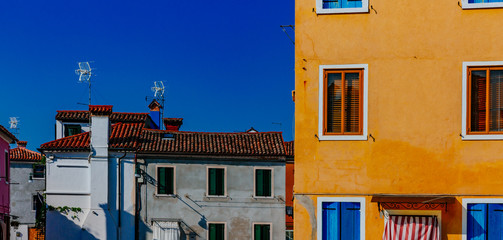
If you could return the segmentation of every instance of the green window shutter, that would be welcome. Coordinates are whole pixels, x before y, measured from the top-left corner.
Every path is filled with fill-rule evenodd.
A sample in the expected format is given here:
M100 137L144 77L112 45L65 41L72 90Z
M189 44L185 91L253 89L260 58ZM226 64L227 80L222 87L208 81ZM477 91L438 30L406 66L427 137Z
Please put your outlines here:
M216 171L216 195L224 196L224 189L225 185L224 180L225 172L224 174L224 169L215 169Z
M271 170L264 170L264 196L271 196L272 188L271 184L272 182L271 175Z
M166 168L158 168L158 177L157 181L158 187L158 194L167 194L166 183Z
M264 196L264 189L263 174L263 170L257 169L256 172L256 177L255 181L256 187L256 196Z
M270 240L270 225L266 224L263 225L257 224L255 225L254 226L254 240Z
M225 234L225 225L223 224L214 224L210 223L209 226L209 240L224 240Z
M174 168L170 167L171 168L165 168L166 181L165 182L166 190L166 194L174 194Z
M254 240L261 240L261 229L260 225L254 225Z
M209 171L209 195L216 195L217 193L217 189L216 191L217 186L216 179L217 178L216 169L212 168L210 168Z
M215 240L217 239L216 226L215 224L209 224L209 240Z

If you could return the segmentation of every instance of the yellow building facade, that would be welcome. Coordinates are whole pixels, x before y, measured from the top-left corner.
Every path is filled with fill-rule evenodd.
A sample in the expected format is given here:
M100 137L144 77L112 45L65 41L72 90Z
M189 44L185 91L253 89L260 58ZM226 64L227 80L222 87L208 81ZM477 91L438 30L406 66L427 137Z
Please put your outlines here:
M425 239L492 239L503 232L497 225L503 220L503 161L503 33L503 1L465 0L411 1L371 0L296 0L295 15L296 34L295 39L295 154L294 219L295 239L385 239L398 234L402 237L417 229L427 228ZM394 233L385 233L395 228Z

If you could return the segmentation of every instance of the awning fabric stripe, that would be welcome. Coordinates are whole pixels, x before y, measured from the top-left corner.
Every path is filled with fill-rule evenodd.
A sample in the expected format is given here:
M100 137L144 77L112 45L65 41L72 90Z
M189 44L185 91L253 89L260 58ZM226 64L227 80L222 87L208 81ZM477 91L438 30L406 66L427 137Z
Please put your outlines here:
M383 236L382 240L440 240L438 220L436 216L412 216L390 215L385 225Z

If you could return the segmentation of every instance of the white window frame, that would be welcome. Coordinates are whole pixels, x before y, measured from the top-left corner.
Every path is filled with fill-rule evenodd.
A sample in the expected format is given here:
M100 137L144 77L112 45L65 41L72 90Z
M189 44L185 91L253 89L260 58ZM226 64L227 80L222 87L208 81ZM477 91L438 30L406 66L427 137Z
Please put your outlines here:
M252 225L252 239L255 239L255 233L254 228L255 230L255 225L269 225L270 227L270 239L274 239L272 238L273 234L273 226L272 222L253 222Z
M157 180L159 179L158 172L158 168L173 168L173 194L159 194L158 191L158 186L155 186L155 195L161 197L170 196L168 197L176 196L177 193L176 188L176 166L174 165L168 165L163 164L159 165L156 165L155 172L155 179Z
M323 6L323 0L316 0L316 13L319 14L331 14L350 13L368 13L369 11L369 0L362 0L362 7L360 8L336 8L324 9Z
M317 200L317 239L322 239L323 224L322 223L322 203L325 202L359 202L360 204L360 240L365 240L365 212L366 214L365 205L366 201L365 197L318 197Z
M274 168L268 167L254 167L253 172L253 198L271 199L274 198L274 182L275 184L274 177ZM271 170L271 196L256 196L256 170Z
M210 227L209 229L210 224L223 224L224 226L224 240L228 239L227 238L227 223L225 222L207 222L207 228L206 235L206 239L209 239L209 233Z
M394 215L404 215L431 216L436 216L438 221L439 231L439 236L442 236L441 231L442 230L441 226L442 220L441 215L442 217L442 211L440 210L394 210L392 209L388 210L384 209L385 214L384 223L386 225L389 216Z
M478 62L463 62L462 71L462 140L503 140L503 134L467 134L467 121L468 111L467 107L468 95L467 90L468 92L468 68L473 67L479 67L484 66L488 67L495 66L503 66L503 61L480 61Z
M471 9L490 8L499 8L503 7L503 2L482 3L468 3L468 0L462 0L461 4L463 9Z
M206 169L206 197L213 198L225 198L228 196L227 189L227 167L225 166L207 166ZM224 169L224 195L210 195L209 192L209 169L211 168L220 169Z
M462 240L467 240L467 205L470 204L476 203L491 204L495 203L498 204L503 204L503 198L463 198L462 201Z
M368 64L351 64L347 65L319 65L319 97L318 128L318 140L357 140L364 141L368 139L368 73ZM363 96L362 110L363 114L362 123L362 135L324 135L323 126L324 128L324 110L325 106L324 95L324 70L351 70L354 69L363 69Z

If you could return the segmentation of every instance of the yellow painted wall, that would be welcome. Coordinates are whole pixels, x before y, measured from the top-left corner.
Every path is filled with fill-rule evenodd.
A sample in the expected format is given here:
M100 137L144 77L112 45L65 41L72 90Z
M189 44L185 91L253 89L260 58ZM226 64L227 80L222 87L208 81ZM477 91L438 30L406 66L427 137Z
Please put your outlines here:
M318 15L313 10L316 4L316 0L296 0L296 20L295 57L296 87L295 157L296 161L295 182L295 239L316 239L316 194L373 194L377 193L400 194L503 195L503 141L467 141L460 138L462 119L462 62L467 61L503 61L503 9L487 9L463 10L458 4L458 0L414 1L370 0L369 4L375 9L363 14L340 14ZM370 137L368 141L319 141L315 136L318 131L319 65L334 64L368 64L368 132L376 138L374 143ZM442 226L443 239L461 239L461 197L458 202L442 218L446 226ZM383 220L379 218L376 205L367 197L367 226L366 239L378 239L382 236Z

